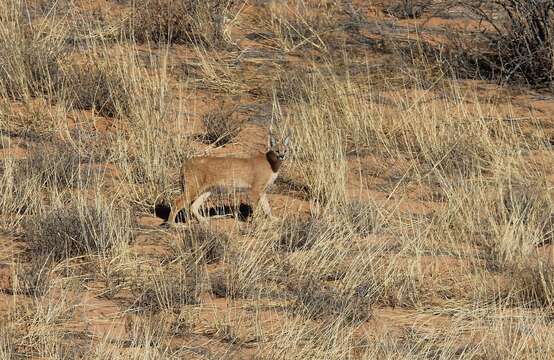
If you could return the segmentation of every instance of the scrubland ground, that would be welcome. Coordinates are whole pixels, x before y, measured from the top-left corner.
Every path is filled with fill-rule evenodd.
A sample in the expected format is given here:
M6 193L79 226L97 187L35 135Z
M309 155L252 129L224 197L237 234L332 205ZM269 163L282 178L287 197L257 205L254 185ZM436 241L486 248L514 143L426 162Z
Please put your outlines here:
M0 359L74 359L550 359L554 357L554 153L554 128L552 2L517 1L483 2L429 1L288 1L186 0L172 1L4 0L0 6ZM178 191L178 166L186 158L208 154L251 154L265 150L267 129L271 123L278 133L291 132L291 154L268 198L278 220L255 216L244 221L239 214L249 213L247 196L210 198L206 215L225 211L236 217L213 216L206 228L184 218L175 229L162 226L170 200Z

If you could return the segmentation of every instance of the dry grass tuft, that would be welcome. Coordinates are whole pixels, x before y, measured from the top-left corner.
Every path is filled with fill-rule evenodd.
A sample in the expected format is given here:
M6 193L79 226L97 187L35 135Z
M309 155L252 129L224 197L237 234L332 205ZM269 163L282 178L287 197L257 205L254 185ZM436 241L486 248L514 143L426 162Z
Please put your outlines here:
M150 210L158 203L168 200L177 187L176 172L185 157L190 156L190 137L185 135L175 124L178 117L185 116L180 108L173 107L174 96L167 77L167 59L163 58L158 61L152 60L152 68L147 71L138 64L138 54L132 51L128 54L118 53L118 63L112 63L123 82L128 106L119 116L126 129L117 133L109 148L110 160L117 164L122 174L123 180L132 185L128 194L129 200L144 210Z
M16 226L20 221L23 213L32 212L38 207L41 201L37 197L42 186L34 177L32 178L21 177L21 164L15 160L11 159L7 159L1 163L0 170L0 212L5 215L10 215L12 219L6 218L0 221L2 228L10 229Z
M342 294L337 290L314 279L303 279L296 283L291 280L288 285L288 290L294 301L292 308L293 313L298 314L313 319L320 319L325 318L332 321L338 319L344 321L350 325L355 325L367 321L371 316L370 302L368 297L361 291L351 294Z
M327 51L328 45L333 38L333 34L341 29L342 24L337 20L343 9L339 3L327 1L316 2L308 0L296 0L284 3L276 2L271 2L266 6L262 7L263 15L259 17L260 27L267 32L260 36L272 47L280 49L285 52L290 52L309 49L316 49L320 51Z
M479 246L492 269L512 268L514 265L524 263L532 256L537 247L550 243L552 238L552 218L554 210L551 196L544 185L539 184L536 179L514 177L510 178L502 173L492 188L482 188L478 183L474 190L463 195L466 198L463 211L468 213L461 213L455 225L460 234L467 234Z
M507 218L513 223L533 227L536 231L536 245L550 244L554 243L554 199L548 189L548 184L525 181L513 184L508 184L501 203L499 205L498 214Z
M0 356L7 359L12 358L15 352L14 346L12 343L11 338L13 335L8 331L10 330L3 328L5 327L1 327L0 330Z
M175 312L186 305L193 305L199 303L198 294L199 289L195 278L181 269L174 271L167 269L160 269L153 272L148 278L144 279L139 278L132 284L132 290L135 300L132 306L133 310L139 312L145 312L158 313L165 310Z
M324 106L315 99L311 99L306 102L301 102L295 105L286 125L292 129L293 150L294 155L292 166L295 172L302 175L301 182L305 184L315 200L324 204L337 204L345 200L346 172L346 162L342 132L337 127L339 123L331 120L335 115L331 113L330 107ZM327 176L332 172L335 176Z
M20 0L6 0L0 6L0 91L2 95L10 98L21 99L43 95L47 96L51 95L55 87L59 83L61 72L61 63L68 50L64 42L67 30L61 22L48 17L37 23L32 24L25 16L25 3Z
M306 219L295 219L291 218L284 220L280 232L277 242L277 248L282 251L293 252L291 251L307 250L311 249L321 237L327 232L333 232L333 226L326 220L313 216L313 215Z
M310 92L316 84L314 83L314 79L309 70L303 69L293 69L295 70L287 71L280 76L275 90L275 94L282 103L293 102L300 99L305 100L309 99Z
M63 92L65 93L65 102L72 108L82 110L93 110L101 116L113 117L122 116L128 114L133 103L127 88L128 84L117 70L100 60L96 59L90 63L80 64L73 64L69 69L64 72Z
M43 256L55 261L59 261L76 257L101 255L106 257L111 250L118 250L121 246L125 246L130 240L129 228L130 224L130 215L127 210L121 208L116 210L113 205L99 201L93 206L77 202L64 206L60 205L52 208L42 214L38 214L24 222L23 226L28 249L31 256Z
M49 259L45 256L34 256L30 258L29 263L17 269L13 289L13 294L22 294L36 297L45 295L51 287L51 272Z
M47 146L35 149L29 157L20 163L16 176L16 178L24 181L27 179L35 177L39 184L43 186L61 189L68 187L75 187L85 184L84 174L80 170L81 163L85 161L76 149L69 144L61 142L57 142L51 146Z
M210 274L210 293L219 298L233 297L232 292L228 285L225 272L221 271Z
M554 303L554 278L553 273L554 267L551 263L531 258L517 263L513 263L507 271L511 279L511 292L500 294L506 298L507 302L514 306L521 306L543 308L551 307Z
M260 297L272 297L282 293L281 285L284 274L281 264L275 260L279 257L273 249L273 236L274 228L265 228L265 223L259 228L250 233L254 240L241 244L231 241L222 265L219 271L210 272L211 291L215 296L237 299L246 299Z
M370 201L366 202L355 200L348 203L339 209L337 216L344 218L357 234L361 236L366 236L379 231L382 225L382 217L378 205Z
M179 251L183 253L190 253L193 258L198 260L202 259L205 263L210 264L220 261L225 257L227 248L230 241L229 235L223 232L209 228L200 225L196 225L189 229L184 230L182 242L179 246Z
M242 127L242 122L235 116L236 109L226 110L222 108L215 111L209 112L202 117L202 122L206 131L201 136L203 142L216 146L221 146L230 143L239 133Z
M205 46L218 46L228 43L227 20L235 4L235 0L210 0L206 1L196 0L180 0L176 1L166 0L148 0L144 5L134 8L132 30L135 38L140 42L152 41L158 43L199 43Z
M218 271L210 274L210 293L219 298L240 298L241 296L238 290L240 290L233 283L231 276L227 272L223 271Z
M6 136L0 134L0 150L5 149L7 149L11 147L11 141L10 137Z
M423 13L426 9L432 5L432 1L428 0L397 0L384 9L385 13L389 15L393 16L399 19L413 19L421 17Z
M55 193L54 199L62 192L72 189L82 189L95 182L97 178L82 169L80 165L93 161L83 154L71 144L60 141L55 141L39 146L34 146L29 149L29 154L26 159L18 160L7 158L0 165L0 193L2 194L0 202L0 212L8 214L12 217L10 221L0 221L3 227L13 228L21 221L24 215L34 215L41 212L45 201L49 193Z

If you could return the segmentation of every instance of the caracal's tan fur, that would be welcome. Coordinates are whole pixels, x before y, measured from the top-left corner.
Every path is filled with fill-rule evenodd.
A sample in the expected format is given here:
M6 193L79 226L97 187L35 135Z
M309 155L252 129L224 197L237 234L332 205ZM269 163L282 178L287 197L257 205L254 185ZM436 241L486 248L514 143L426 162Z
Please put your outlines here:
M186 160L183 164L180 171L182 194L175 198L171 206L171 211L167 222L173 225L178 212L185 207L189 213L200 222L207 222L199 211L206 199L215 191L223 190L227 192L237 190L249 192L253 210L257 208L259 204L266 215L271 217L271 209L265 194L267 187L273 183L277 177L279 168L286 155L288 148L288 137L282 141L278 141L270 132L269 137L268 152L246 158L234 157L199 157Z

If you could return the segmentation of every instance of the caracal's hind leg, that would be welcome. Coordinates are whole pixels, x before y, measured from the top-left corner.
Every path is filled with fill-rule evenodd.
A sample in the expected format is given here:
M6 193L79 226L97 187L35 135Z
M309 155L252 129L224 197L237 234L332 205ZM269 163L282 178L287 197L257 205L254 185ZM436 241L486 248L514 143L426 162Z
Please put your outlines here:
M178 215L179 211L188 206L188 198L187 194L184 193L179 196L175 198L171 205L171 208L169 216L167 220L168 225L173 225L175 224L176 216Z
M249 219L250 222L253 221L254 217L257 216L258 212L257 212L260 204L261 202L261 193L257 191L251 190L250 195L251 205L252 209L252 213Z
M211 194L212 193L208 191L201 194L193 201L191 206L190 207L190 213L201 223L205 224L207 223L207 219L203 216L200 213L200 208L206 200Z
M187 212L188 218L190 218L190 208L191 202L197 195L198 190L196 184L193 182L187 184L183 186L182 194L174 199L171 205L170 215L169 216L167 222L170 225L174 225L177 216L180 210L186 208Z

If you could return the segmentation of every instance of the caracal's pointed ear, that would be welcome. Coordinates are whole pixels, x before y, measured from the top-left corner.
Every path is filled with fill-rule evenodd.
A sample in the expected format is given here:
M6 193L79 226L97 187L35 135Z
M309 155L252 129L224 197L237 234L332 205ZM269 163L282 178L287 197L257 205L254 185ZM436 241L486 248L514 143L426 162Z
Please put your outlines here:
M287 147L289 146L290 142L291 135L291 131L292 130L288 129L285 137L283 141L283 144Z
M289 146L290 140L290 135L288 135L284 138L283 143L287 148Z
M270 149L274 148L277 144L277 142L273 134L272 127L273 127L271 123L268 130L268 145L269 149Z
M269 139L268 144L269 148L271 149L275 147L276 147L277 143L277 141L275 137L270 133L269 135Z

